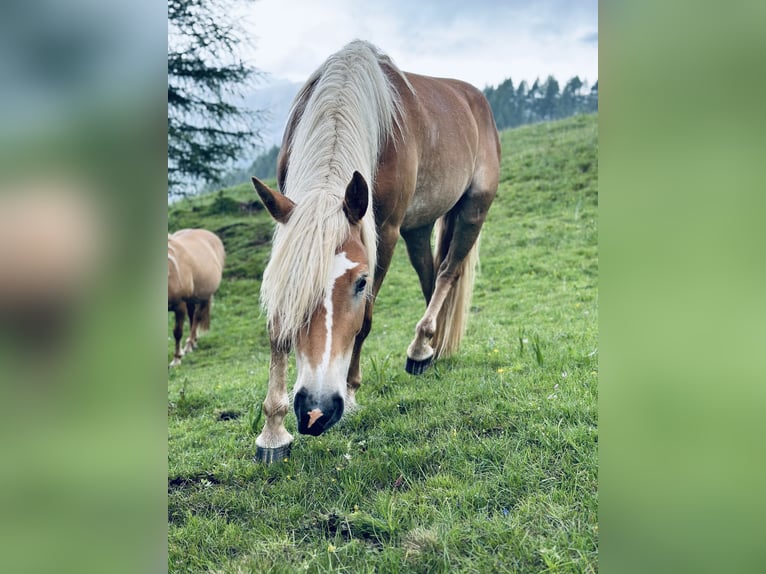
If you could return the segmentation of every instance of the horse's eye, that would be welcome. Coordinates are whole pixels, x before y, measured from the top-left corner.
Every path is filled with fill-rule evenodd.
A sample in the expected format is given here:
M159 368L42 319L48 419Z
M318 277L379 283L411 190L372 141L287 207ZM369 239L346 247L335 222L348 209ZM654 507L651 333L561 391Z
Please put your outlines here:
M356 281L355 286L355 294L359 294L363 292L365 290L367 283L367 276L362 276Z

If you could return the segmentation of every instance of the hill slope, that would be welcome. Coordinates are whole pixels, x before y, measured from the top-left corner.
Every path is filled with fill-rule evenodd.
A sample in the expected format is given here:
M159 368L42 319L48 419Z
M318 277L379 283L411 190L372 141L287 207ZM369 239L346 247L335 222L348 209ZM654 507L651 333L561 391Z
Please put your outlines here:
M502 132L503 159L500 189L482 234L481 261L466 338L460 352L416 379L404 373L405 350L425 305L403 245L399 246L376 306L373 329L362 353L364 383L357 396L362 407L322 437L297 437L290 460L270 467L253 464L255 433L250 430L265 395L268 372L268 339L258 304L259 281L268 256L272 224L249 186L239 186L169 206L169 232L182 227L207 227L222 236L228 252L225 278L212 310L212 330L200 339L200 347L168 375L168 460L169 571L354 571L452 572L471 571L597 571L597 174L598 168L597 115L589 115ZM295 416L289 416L287 429L295 435ZM169 335L168 362L173 352Z

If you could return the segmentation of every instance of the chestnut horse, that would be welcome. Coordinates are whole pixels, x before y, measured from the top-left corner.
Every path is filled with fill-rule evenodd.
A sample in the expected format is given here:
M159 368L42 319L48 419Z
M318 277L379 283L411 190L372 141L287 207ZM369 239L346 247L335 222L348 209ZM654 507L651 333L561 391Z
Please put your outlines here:
M268 319L271 353L268 393L262 406L267 420L257 442L256 460L270 462L286 455L293 440L283 423L290 406L286 383L288 352L296 350L297 380L293 389L299 433L317 435L334 425L355 401L355 393L361 383L360 350L371 328L374 302L386 274L399 236L404 237L411 263L416 270L427 306L407 351L406 371L420 375L434 359L454 353L463 335L478 256L478 236L498 186L500 151L498 134L489 104L479 90L461 81L405 73L370 44L356 40L328 58L303 86L293 102L278 161L278 183L283 195L253 178L255 189L277 224L270 258L261 283L261 301ZM436 250L432 255L431 236L436 227Z
M168 311L175 312L175 327L173 332L175 341L174 359L169 366L180 365L183 354L197 348L198 332L208 331L210 319L210 309L213 295L218 289L221 279L225 256L224 246L218 236L211 232L203 229L184 229L168 236ZM183 326L187 313L190 321L190 333L182 352L180 347L183 331Z

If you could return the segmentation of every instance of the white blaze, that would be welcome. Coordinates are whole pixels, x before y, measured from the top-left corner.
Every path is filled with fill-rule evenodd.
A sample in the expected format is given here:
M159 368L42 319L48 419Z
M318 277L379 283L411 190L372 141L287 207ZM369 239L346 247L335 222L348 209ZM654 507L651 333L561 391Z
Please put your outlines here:
M325 321L326 323L326 334L325 347L321 362L318 368L319 379L324 380L329 367L332 345L333 309L333 293L335 281L343 275L346 271L354 267L358 264L350 260L344 251L335 255L331 276L325 294L324 304L326 313Z

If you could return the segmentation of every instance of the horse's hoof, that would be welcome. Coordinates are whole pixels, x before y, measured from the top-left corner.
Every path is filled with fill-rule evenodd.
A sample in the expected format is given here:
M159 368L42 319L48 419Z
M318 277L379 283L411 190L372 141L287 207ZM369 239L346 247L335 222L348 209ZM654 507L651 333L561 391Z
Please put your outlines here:
M423 360L415 360L408 357L406 363L405 368L406 372L412 375L419 375L426 371L429 368L433 361L433 355Z
M292 443L289 443L283 446L275 448L266 448L257 446L254 461L269 464L282 461L288 458L290 454Z

